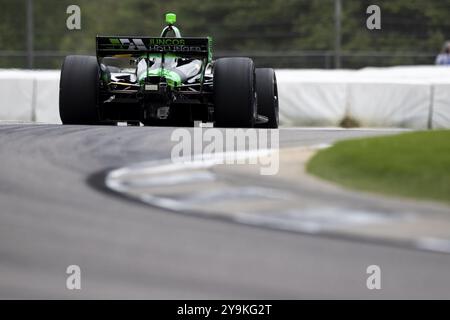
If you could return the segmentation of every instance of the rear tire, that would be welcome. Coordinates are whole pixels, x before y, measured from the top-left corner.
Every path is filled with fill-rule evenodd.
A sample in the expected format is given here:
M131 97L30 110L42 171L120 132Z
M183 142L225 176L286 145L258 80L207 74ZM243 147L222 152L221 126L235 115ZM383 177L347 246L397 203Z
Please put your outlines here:
M99 116L97 108L100 72L96 57L90 56L67 56L64 61L61 71L60 86L59 108L60 116L63 124L98 124L99 120Z
M276 76L274 70L270 68L256 68L256 80L257 102L257 110L258 114L264 116L268 118L268 122L263 124L258 125L259 128L278 128L279 122L279 104L277 86Z
M256 111L255 71L254 62L248 58L223 58L217 60L214 65L214 118L216 127L253 128L255 123Z

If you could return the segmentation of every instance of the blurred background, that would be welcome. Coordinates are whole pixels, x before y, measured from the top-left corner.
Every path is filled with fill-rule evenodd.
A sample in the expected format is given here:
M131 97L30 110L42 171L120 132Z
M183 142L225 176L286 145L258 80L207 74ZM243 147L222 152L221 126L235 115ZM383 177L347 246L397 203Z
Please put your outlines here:
M435 58L450 33L450 0L244 0L202 0L165 1L131 0L124 1L108 0L0 0L0 68L58 69L64 56L75 53L82 54L95 54L95 34L112 35L159 35L164 23L164 13L171 11L177 13L179 26L184 36L213 36L215 56L251 56L258 66L270 66L276 68L321 68L325 69L344 68L354 69L369 66L413 65L434 64ZM366 8L373 3L382 7L382 29L370 31L366 27ZM70 31L66 27L66 8L73 3L81 7L81 30Z

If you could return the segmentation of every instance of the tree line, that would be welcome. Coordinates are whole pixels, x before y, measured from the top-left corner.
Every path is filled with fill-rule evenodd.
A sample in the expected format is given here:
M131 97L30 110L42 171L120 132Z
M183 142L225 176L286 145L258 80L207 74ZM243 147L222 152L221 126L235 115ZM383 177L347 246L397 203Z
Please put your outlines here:
M159 35L164 24L164 12L176 12L178 19L177 24L185 36L212 36L214 40L214 47L217 53L244 53L266 52L282 55L289 52L314 51L333 51L335 44L335 0L152 0L129 0L125 1L109 0L33 0L33 35L34 41L33 50L43 52L82 53L95 51L95 34L112 35ZM342 0L342 32L341 39L343 52L379 52L428 54L439 51L442 44L450 35L450 0L378 0L377 4L381 9L381 30L367 30L366 25L366 9L374 1L364 0ZM26 51L27 19L26 10L27 0L0 0L0 51ZM81 30L69 31L66 26L67 13L66 8L74 3L81 8ZM7 67L14 64L13 60L2 57L0 61L0 67ZM385 64L392 64L405 57L392 57Z

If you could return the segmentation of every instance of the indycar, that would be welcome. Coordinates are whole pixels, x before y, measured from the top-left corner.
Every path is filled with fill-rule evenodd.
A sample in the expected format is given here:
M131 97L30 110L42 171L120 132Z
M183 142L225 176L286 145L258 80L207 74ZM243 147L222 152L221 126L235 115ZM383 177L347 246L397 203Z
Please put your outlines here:
M71 55L65 58L61 69L59 107L60 117L63 124L98 125L125 122L129 125L172 126L193 126L196 121L214 123L214 127L249 128L278 128L278 97L276 75L272 68L255 68L255 64L250 58L232 57L213 60L211 38L182 37L179 29L175 26L176 15L169 12L166 16L166 25L159 37L115 36L96 36L96 56Z

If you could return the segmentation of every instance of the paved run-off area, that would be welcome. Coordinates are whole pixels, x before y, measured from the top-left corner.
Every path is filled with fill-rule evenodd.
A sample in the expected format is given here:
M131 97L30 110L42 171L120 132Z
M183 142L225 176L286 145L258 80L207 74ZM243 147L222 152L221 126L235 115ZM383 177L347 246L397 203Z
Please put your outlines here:
M100 187L107 170L145 161L168 159L173 144L170 140L171 128L94 127L76 126L8 124L0 126L0 273L0 298L312 298L450 298L449 255L422 251L364 241L307 235L253 227L217 220L181 215L127 200ZM281 129L280 133L281 147L293 147L331 143L338 139L385 133L390 131ZM82 288L79 292L66 290L66 267L73 264L80 265L82 274ZM380 265L382 273L382 290L367 290L366 285L366 267L373 264ZM335 200L324 198L324 202L331 206Z

